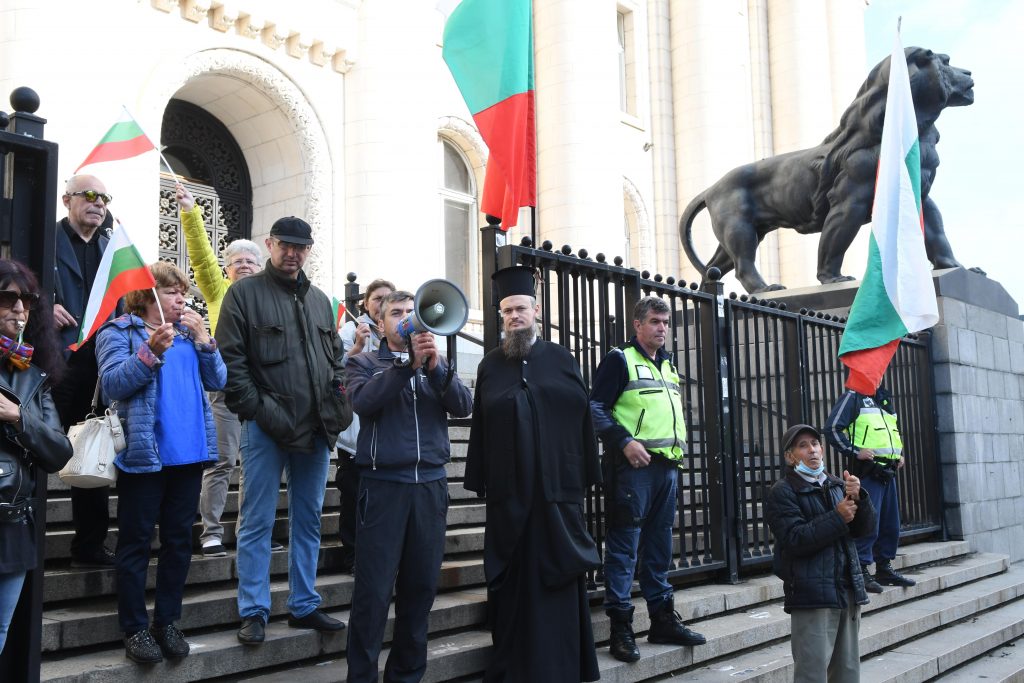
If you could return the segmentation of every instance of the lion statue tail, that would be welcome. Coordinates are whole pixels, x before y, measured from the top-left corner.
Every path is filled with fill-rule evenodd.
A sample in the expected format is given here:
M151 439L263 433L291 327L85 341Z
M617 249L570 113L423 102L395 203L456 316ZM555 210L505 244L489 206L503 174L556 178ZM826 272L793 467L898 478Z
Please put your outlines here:
M699 273L704 274L708 266L697 257L692 238L692 224L697 215L706 208L705 193L701 191L689 204L681 216L679 222L679 235L685 253L690 262Z

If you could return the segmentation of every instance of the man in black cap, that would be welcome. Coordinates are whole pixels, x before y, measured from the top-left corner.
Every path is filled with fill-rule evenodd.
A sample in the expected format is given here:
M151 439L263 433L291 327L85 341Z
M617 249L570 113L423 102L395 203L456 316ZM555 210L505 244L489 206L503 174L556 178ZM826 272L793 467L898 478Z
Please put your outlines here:
M859 639L860 606L869 603L854 538L866 535L875 527L875 511L858 478L844 471L842 480L825 472L820 432L810 425L798 424L789 428L781 439L786 466L783 477L773 485L765 504L765 515L775 539L774 572L784 581L785 611L791 614L791 647L794 664L793 680L799 683L817 683L821 681L852 683L859 681Z
M287 471L289 535L289 626L337 632L346 626L319 609L321 598L314 589L320 542L320 517L328 474L329 453L340 432L351 422L352 408L345 391L341 347L329 298L309 281L302 269L313 243L310 225L296 216L276 220L265 243L271 256L263 271L232 284L225 296L217 328L217 339L228 370L226 404L242 420L241 465L245 484L237 540L238 603L242 624L237 637L244 644L262 643L271 605L269 579L272 535L282 472Z
M585 490L600 481L600 467L585 386L575 359L564 347L538 338L536 319L539 311L534 294L534 270L515 266L496 272L492 280L504 327L503 345L487 354L478 367L464 487L486 498L484 565L488 588L488 618L494 646L484 680L547 681L591 681L599 678L585 583L585 571L600 565L597 549L587 530L583 512Z

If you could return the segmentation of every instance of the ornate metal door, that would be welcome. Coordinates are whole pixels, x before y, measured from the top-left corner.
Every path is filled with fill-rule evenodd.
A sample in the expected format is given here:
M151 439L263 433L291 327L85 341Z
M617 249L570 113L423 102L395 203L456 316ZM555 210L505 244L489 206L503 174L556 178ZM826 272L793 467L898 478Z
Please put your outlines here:
M161 133L161 141L165 156L203 211L206 231L219 258L225 245L236 239L251 237L252 192L247 166L240 149L225 126L200 107L178 100L171 100L165 112ZM194 283L194 274L189 263L174 190L175 179L164 171L160 181L159 259L175 263L187 273ZM195 307L205 314L205 304L195 289Z

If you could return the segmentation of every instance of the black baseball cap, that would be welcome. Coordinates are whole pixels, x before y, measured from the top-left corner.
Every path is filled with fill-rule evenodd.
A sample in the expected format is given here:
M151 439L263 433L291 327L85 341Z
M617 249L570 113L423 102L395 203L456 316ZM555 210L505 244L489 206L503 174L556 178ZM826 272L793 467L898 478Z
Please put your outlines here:
M807 424L796 424L787 429L782 438L782 453L788 450L799 435L805 432L811 432L820 442L821 438L821 433L814 427Z
M303 220L294 216L289 216L278 219L272 226L270 232L270 236L278 239L283 242L305 245L311 245L313 242L310 225Z

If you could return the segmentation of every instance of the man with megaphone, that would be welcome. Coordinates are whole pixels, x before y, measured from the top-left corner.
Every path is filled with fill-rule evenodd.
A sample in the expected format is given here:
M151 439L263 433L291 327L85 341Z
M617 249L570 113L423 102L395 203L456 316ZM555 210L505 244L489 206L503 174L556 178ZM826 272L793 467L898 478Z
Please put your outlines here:
M347 654L349 683L366 683L378 681L378 661L393 588L397 613L384 680L419 681L426 669L427 620L434 600L444 552L448 495L445 466L450 460L447 416L465 417L471 412L472 396L457 375L450 375L432 334L454 334L466 322L465 296L447 281L434 280L421 287L416 296L401 290L390 293L381 306L380 327L385 335L378 351L351 356L347 364L347 388L361 422L354 465L360 468L360 487L357 501L356 544L359 550L351 608Z

